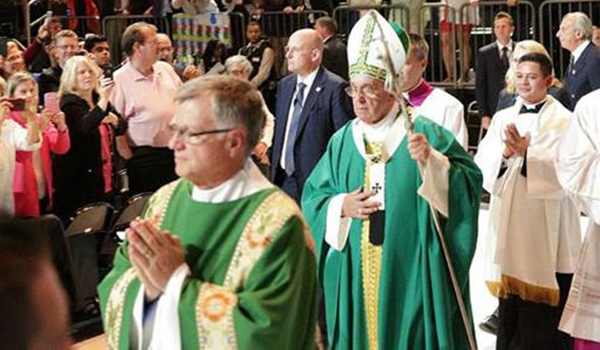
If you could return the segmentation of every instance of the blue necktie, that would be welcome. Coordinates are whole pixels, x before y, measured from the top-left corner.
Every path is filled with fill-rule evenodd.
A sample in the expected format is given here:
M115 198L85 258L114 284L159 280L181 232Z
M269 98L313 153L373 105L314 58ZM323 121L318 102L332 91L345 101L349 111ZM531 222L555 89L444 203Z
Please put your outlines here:
M293 104L294 108L291 121L287 139L287 143L285 151L285 170L288 176L290 176L294 173L295 169L294 156L294 146L296 138L303 106L305 84L301 82L297 86L297 92L296 97Z

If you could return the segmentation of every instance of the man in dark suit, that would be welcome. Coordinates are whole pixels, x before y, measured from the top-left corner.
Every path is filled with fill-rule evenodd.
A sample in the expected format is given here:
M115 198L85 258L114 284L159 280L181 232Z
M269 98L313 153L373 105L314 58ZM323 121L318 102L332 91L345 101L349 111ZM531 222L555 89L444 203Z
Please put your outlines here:
M292 34L286 48L286 58L289 71L295 73L279 81L275 118L275 128L271 159L271 180L295 200L299 201L305 181L326 149L329 140L333 133L353 117L351 102L345 91L347 84L344 80L321 67L323 47L322 39L316 31L311 29L302 29Z
M323 60L322 64L325 68L348 81L348 69L347 46L337 35L337 26L335 20L330 17L327 16L318 18L314 27L315 29L323 39Z
M559 29L556 35L559 40L562 47L571 52L571 56L563 82L571 100L571 104L567 108L573 110L578 100L583 96L592 91L600 88L600 49L590 42L593 32L591 20L587 15L581 12L574 12L564 16Z
M505 85L505 75L508 69L511 55L514 48L514 44L511 38L514 30L514 24L511 15L505 12L498 12L494 18L494 33L496 41L479 49L477 60L476 83L476 95L478 106L479 114L483 128L487 129L496 110L499 94Z

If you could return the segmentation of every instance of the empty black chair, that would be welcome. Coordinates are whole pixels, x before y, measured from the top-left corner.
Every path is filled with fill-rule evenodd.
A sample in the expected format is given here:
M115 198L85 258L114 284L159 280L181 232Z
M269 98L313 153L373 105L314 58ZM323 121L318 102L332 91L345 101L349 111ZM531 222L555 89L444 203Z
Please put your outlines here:
M104 238L100 252L100 274L101 278L112 269L112 261L115 253L121 241L117 233L126 229L133 220L141 215L149 199L153 193L149 192L145 192L136 195L129 198L124 208L117 216L112 228Z
M97 286L99 282L98 257L98 248L106 235L112 223L114 212L114 208L109 203L99 202L87 205L77 210L65 233L69 245L74 266L75 280L81 292L81 302L79 311L95 301Z

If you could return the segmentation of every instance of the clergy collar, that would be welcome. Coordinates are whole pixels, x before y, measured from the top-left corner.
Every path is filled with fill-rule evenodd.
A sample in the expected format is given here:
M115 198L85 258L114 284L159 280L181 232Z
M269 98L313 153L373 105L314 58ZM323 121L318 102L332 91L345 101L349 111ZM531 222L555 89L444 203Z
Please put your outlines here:
M590 40L586 40L580 44L576 49L572 51L573 62L576 62L586 48L591 44Z
M423 79L421 79L420 83L416 85L413 89L404 94L407 99L410 103L412 105L416 107L421 106L427 97L433 92L433 88Z
M404 122L407 114L404 112L399 116L399 108L398 104L394 104L394 106L384 119L375 124L366 124L357 118L352 121L352 131L354 142L360 154L366 159L366 155L364 143L365 139L370 142L384 141L385 148L388 155L392 156L395 151L402 141L406 133Z
M540 108L539 106L544 104L547 100L547 94L542 100L536 103L532 104L528 103L521 99L522 103L522 105L529 109Z
M214 188L206 190L201 189L193 185L191 196L194 201L199 202L216 203L233 201L253 194L261 190L269 188L273 186L262 174L258 168L252 160L248 158L242 169L238 173L228 180Z

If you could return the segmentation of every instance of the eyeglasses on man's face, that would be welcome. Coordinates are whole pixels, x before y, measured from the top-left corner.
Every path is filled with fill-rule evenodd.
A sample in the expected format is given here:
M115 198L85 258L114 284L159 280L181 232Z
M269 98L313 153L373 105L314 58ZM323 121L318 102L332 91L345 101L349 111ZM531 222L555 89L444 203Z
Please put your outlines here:
M191 131L186 128L181 128L174 124L169 124L168 129L175 137L183 139L185 143L192 145L197 145L201 143L205 136L229 132L235 129L235 128L216 129L196 132Z
M351 85L349 85L345 90L348 96L353 97L351 98L362 96L366 98L372 99L376 99L380 97L381 89L378 88L372 85L365 85L358 87Z

